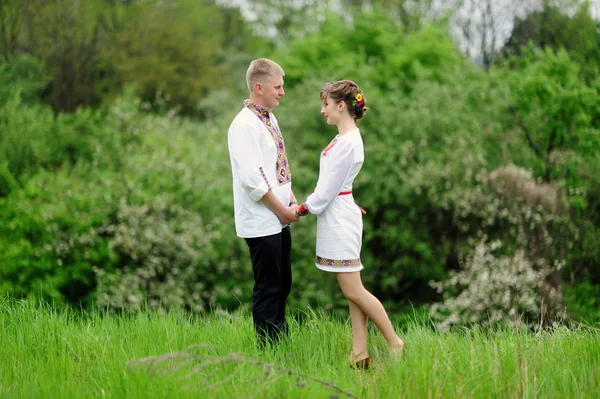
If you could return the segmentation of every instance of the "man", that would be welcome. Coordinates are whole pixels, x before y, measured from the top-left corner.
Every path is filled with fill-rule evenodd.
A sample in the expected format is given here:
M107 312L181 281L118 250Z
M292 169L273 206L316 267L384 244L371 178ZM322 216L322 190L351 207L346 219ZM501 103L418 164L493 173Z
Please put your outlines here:
M283 82L284 71L277 63L265 58L252 61L247 71L246 78L250 96L229 127L228 144L232 170L236 234L246 240L250 253L255 283L253 292L252 311L255 328L260 346L270 341L276 342L288 331L285 316L286 300L291 290L291 236L289 224L298 220L296 213L297 201L292 191L291 176L283 138L276 119L272 112L284 95Z

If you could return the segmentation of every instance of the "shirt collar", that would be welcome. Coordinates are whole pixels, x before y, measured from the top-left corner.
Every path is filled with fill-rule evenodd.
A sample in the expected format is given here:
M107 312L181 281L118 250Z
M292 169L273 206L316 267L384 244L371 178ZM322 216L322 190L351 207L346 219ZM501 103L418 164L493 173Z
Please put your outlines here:
M265 117L269 118L270 114L268 109L253 102L249 100L245 100L244 102L244 106L248 108L260 117Z

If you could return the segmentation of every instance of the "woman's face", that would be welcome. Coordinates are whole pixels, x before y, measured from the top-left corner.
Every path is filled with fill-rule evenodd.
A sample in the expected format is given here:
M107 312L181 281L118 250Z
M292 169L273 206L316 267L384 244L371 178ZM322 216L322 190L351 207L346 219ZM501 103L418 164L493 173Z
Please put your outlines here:
M323 102L321 110L321 114L325 117L328 124L333 125L337 125L339 122L343 112L344 108L344 102L337 102L334 100L328 95Z

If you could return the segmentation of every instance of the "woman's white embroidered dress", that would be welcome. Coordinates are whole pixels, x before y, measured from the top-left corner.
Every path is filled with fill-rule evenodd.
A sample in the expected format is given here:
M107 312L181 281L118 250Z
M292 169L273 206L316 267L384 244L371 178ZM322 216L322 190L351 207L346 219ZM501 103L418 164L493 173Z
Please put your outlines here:
M311 213L318 215L317 228L316 259L316 265L319 269L330 272L353 272L363 269L360 257L363 225L361 211L354 201L352 194L343 194L352 190L353 182L360 170L364 161L364 151L362 139L359 129L355 129L345 134L336 136L333 140L321 153L319 176L315 190L307 199L305 204Z

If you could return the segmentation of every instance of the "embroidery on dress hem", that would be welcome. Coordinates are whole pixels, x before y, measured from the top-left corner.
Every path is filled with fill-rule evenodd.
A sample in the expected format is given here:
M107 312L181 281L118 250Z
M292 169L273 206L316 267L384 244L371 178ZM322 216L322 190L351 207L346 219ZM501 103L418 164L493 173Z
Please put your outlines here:
M360 266L361 262L360 258L356 259L342 260L338 260L330 259L318 256L316 258L316 263L320 265L327 266L339 267L354 266Z

